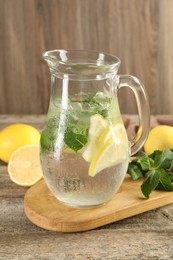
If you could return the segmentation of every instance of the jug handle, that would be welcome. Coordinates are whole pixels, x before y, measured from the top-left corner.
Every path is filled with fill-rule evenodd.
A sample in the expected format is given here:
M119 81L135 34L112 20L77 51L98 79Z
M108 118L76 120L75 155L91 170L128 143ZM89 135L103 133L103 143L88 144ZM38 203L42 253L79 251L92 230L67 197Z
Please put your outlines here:
M139 120L139 127L136 135L131 141L130 139L131 147L131 156L137 153L143 146L148 136L149 131L150 127L150 112L149 105L145 90L143 85L139 80L139 79L133 76L129 75L120 75L117 77L119 77L117 89L120 89L124 87L130 88L133 92L135 96L138 110Z

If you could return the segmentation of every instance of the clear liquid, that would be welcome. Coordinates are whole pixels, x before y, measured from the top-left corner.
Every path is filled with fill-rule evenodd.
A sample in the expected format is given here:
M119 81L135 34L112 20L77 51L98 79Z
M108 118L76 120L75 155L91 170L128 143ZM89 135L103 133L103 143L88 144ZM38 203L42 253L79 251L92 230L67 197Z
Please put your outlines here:
M81 154L72 154L64 154L61 161L53 160L50 155L46 156L42 162L42 165L44 169L44 177L50 189L57 199L66 204L73 207L78 207L83 208L94 207L103 204L111 199L117 191L121 185L125 176L127 170L128 164L128 154L126 159L122 162L114 167L104 169L94 177L88 175L89 164L82 158Z
M88 142L90 142L90 136L87 137L87 142L78 152L74 151L83 139L80 139L80 142L69 148L69 145L73 144L74 140L69 138L65 138L65 134L72 120L76 120L74 126L78 125L89 129L91 123L90 119L93 115L94 107L87 103L85 103L83 108L83 103L79 101L68 105L68 110L60 109L59 103L54 101L50 103L49 111L45 127L42 133L41 144L41 163L45 180L49 188L56 198L63 203L72 207L85 208L95 207L103 204L111 199L117 191L121 185L125 176L127 170L129 157L128 141L126 137L124 141L125 146L122 158L115 164L106 166L105 168L101 170L93 177L89 175L89 170L91 162L87 162L82 155L83 151L87 146ZM98 112L99 110L99 115L103 115L103 119L108 120L108 125L119 126L124 128L119 111L118 104L116 98L113 103L112 101L110 107L107 100L101 97L101 101L97 107ZM115 143L120 141L115 136ZM108 115L104 113L108 111Z

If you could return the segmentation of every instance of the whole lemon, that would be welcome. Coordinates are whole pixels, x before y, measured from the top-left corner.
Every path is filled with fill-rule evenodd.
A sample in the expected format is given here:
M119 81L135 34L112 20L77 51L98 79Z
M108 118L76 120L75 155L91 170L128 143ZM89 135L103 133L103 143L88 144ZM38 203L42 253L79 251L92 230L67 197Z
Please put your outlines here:
M14 124L4 128L0 133L0 159L5 162L8 163L11 156L14 151L21 147L25 145L32 144L39 144L40 138L40 134L38 130L33 127L29 125L23 124Z
M150 154L154 152L154 150L162 150L166 147L170 149L172 149L173 147L173 127L166 125L160 125L155 127L150 131L150 132L147 140L144 146L144 149L147 154Z

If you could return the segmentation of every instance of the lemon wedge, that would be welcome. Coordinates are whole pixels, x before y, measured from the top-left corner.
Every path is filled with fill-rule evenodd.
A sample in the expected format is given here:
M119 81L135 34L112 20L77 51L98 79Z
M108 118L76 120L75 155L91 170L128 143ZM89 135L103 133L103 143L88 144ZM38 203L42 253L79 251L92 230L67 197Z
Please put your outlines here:
M92 116L91 115L90 120L89 135L89 139L92 140L97 138L108 125L108 121L105 119L100 114L96 114Z
M117 165L126 159L128 155L128 148L129 150L127 135L123 125L119 123L114 126L107 127L102 133L98 139L97 146L96 145L97 148L92 158L89 169L89 174L90 176L94 176L101 171L106 168L111 167Z
M108 125L108 121L105 119L99 114L96 114L90 117L90 124L88 136L89 141L86 146L82 155L82 156L87 162L91 162L93 154L94 154L97 147L97 140L101 133L105 130Z

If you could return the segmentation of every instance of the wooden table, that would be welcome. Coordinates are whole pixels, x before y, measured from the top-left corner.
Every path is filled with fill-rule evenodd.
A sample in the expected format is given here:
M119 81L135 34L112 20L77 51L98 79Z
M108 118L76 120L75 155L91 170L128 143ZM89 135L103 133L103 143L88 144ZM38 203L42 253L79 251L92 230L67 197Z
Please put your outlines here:
M7 165L1 162L0 165L0 259L45 259L58 259L71 260L75 259L98 260L104 259L108 260L112 259L173 259L173 204L138 215L97 229L85 232L75 233L58 233L44 230L34 225L26 218L23 207L24 195L27 188L18 186L11 182L7 173ZM12 123L20 122L29 124L41 129L45 118L44 116L10 116L0 115L0 129Z

